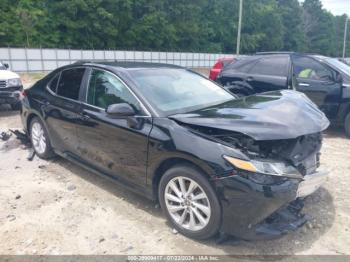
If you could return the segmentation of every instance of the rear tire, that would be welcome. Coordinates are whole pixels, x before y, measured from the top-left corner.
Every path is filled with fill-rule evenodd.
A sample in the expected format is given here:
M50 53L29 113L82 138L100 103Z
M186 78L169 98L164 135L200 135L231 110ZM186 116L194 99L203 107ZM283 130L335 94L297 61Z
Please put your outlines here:
M159 200L163 211L169 221L176 230L187 237L201 240L213 237L218 231L221 224L221 207L217 195L205 176L198 170L188 165L178 165L166 171L162 177L159 186Z
M51 158L55 155L50 143L48 133L44 125L41 120L37 117L35 117L31 120L29 130L30 138L33 148L35 152L39 157L43 159L47 159Z
M345 119L344 125L345 133L348 138L350 138L350 113L348 113Z

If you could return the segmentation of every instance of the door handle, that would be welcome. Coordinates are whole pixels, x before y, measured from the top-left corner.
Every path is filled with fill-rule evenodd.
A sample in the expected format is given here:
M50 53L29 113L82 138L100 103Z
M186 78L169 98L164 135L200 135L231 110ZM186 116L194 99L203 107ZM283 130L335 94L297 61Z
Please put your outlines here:
M310 86L310 84L304 83L299 83L299 86L308 87Z
M251 77L247 77L247 81L249 82L254 80L254 78L250 76Z

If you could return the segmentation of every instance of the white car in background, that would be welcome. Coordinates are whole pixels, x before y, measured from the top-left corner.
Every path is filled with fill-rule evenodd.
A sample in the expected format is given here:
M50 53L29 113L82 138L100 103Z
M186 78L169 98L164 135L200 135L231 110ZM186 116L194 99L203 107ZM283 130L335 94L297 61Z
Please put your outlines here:
M9 70L9 68L8 64L7 64L0 62L0 105L3 104L10 104L12 109L17 111L20 107L20 95L23 90L23 86L19 75Z

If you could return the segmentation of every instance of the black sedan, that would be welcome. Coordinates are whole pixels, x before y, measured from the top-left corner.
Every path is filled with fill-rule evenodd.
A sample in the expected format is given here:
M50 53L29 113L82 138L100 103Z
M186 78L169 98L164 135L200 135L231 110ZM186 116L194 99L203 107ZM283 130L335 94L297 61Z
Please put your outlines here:
M320 151L322 140L321 132L328 127L329 122L323 113L303 94L292 91L277 91L238 99L213 82L189 70L176 66L148 63L89 62L85 61L57 69L38 82L24 93L21 114L24 128L30 137L36 154L45 160L57 154L113 181L121 183L136 192L159 202L168 219L177 230L188 237L199 239L209 238L219 233L229 234L245 239L259 239L277 237L304 224L307 220L301 212L303 198L317 190L328 174L319 170Z

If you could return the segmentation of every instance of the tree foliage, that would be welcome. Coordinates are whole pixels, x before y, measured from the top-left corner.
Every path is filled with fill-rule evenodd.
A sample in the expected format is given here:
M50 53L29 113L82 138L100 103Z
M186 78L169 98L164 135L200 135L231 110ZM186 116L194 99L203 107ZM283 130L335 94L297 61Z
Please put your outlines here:
M219 52L234 53L236 45L239 0L94 0L1 0L0 15L0 46L56 47L60 48L91 49L116 49L193 51L200 52ZM242 30L242 41L241 45L243 53L251 53L259 51L297 51L312 52L336 56L341 56L345 20L346 16L334 16L323 8L320 0L305 0L302 4L297 0L244 0Z

